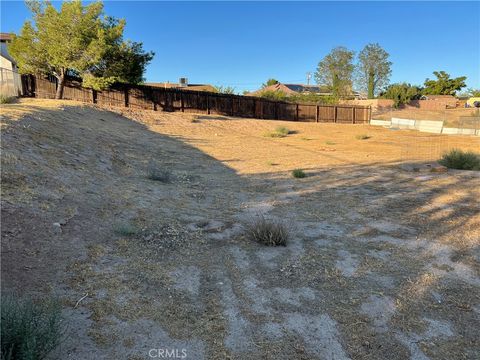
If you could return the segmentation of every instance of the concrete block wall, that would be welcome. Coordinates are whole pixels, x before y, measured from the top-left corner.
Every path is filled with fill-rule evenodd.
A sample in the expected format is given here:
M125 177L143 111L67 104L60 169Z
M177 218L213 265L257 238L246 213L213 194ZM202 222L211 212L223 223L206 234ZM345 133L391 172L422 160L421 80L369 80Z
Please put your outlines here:
M397 118L392 118L391 121L387 120L381 120L373 119L370 121L370 125L379 126L386 126L391 128L404 129L412 129L417 130L423 132L441 134L448 134L455 135L453 134L464 135L473 135L480 136L480 129L457 128L453 128L443 127L443 121L429 120L417 120Z

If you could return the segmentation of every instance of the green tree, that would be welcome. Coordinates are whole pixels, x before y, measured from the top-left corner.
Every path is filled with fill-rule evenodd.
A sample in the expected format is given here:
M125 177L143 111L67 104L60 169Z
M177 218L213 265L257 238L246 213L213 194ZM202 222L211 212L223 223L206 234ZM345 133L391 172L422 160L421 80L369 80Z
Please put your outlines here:
M279 81L273 78L271 78L267 80L266 83L262 84L262 88L265 88L269 86L274 85L279 83Z
M476 89L470 88L468 89L468 93L469 93L471 97L480 97L480 89Z
M107 86L115 81L139 79L147 63L153 58L153 53L144 54L140 43L124 43L122 37L125 24L125 20L118 20L103 16L103 3L95 2L85 6L78 0L68 2L63 2L59 11L49 2L31 1L26 2L32 13L33 21L26 21L19 36L14 37L9 47L9 51L16 61L22 73L47 74L57 77L58 83L56 96L57 100L63 97L63 91L67 75L72 74L84 77L84 85L90 85L95 88Z
M216 92L226 94L236 94L236 92L235 87L228 86L224 86L220 85L221 86L214 86Z
M139 42L124 41L120 38L115 42L112 38L111 45L107 50L101 62L95 65L90 71L95 78L115 79L117 82L137 84L145 81L143 76L147 66L154 56L154 52L145 52L143 49L143 44ZM117 19L110 19L111 27L119 24Z
M352 76L354 68L353 62L354 52L349 50L344 47L336 47L320 61L314 76L317 83L328 86L331 90L335 98L342 95L347 95L351 92L352 86Z
M444 71L435 71L432 73L436 76L437 80L432 80L427 78L424 83L424 94L429 95L455 95L456 91L460 90L466 86L465 81L467 78L463 76L455 78L450 78L450 75Z
M388 60L389 55L377 42L372 44L367 44L361 51L358 56L359 62L357 66L358 74L358 82L361 89L367 90L368 98L371 99L375 97L379 89L387 85L391 74L391 67L392 63Z
M392 99L394 102L394 107L397 108L402 105L407 103L411 100L415 100L420 98L422 94L422 88L405 83L395 83L397 84L392 84L387 87L384 92L380 93L380 97L388 99Z
M280 101L284 101L289 97L282 91L264 90L257 96L272 100Z

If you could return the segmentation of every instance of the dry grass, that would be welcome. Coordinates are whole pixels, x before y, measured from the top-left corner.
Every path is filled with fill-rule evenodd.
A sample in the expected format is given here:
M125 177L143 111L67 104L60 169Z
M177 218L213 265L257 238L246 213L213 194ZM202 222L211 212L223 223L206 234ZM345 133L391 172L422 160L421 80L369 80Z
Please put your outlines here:
M247 226L246 231L246 237L252 241L260 243L269 246L286 246L289 237L289 233L288 229L285 224L279 221L269 220L261 216L259 218L251 221Z

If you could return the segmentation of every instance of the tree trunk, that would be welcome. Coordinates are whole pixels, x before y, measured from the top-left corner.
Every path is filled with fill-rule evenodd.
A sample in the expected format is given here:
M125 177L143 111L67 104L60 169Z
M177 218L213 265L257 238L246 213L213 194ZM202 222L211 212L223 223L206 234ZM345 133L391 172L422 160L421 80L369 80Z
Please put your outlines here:
M60 75L61 76L56 78L58 79L58 84L56 92L55 99L62 99L63 97L63 93L66 79L65 70L62 69Z
M374 79L375 75L373 71L370 71L368 75L368 99L373 99L374 97Z

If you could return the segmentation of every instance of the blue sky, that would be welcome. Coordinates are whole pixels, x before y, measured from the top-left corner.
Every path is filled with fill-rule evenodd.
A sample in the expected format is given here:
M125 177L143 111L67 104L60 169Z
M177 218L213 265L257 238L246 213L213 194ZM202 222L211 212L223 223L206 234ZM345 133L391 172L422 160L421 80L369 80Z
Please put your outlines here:
M390 53L393 64L391 82L404 81L419 85L436 70L445 70L453 76L467 76L468 87L480 88L480 2L255 2L203 2L105 1L105 11L108 15L127 19L125 37L137 41L143 41L145 49L155 51L156 55L146 73L147 80L157 82L166 81L177 82L179 77L188 77L190 83L208 83L216 85L233 86L239 91L256 89L268 78L273 77L285 83L304 83L307 71L314 72L318 63L333 47L342 45L358 52L367 43L378 42ZM23 2L1 0L1 32L18 31L30 15Z

